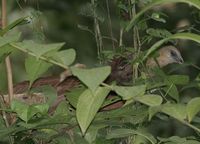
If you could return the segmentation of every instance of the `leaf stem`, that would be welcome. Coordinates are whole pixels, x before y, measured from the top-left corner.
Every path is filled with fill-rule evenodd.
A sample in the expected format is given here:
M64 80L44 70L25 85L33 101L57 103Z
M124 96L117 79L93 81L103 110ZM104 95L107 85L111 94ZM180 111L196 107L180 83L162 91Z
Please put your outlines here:
M39 58L40 60L44 60L45 61L56 65L65 69L69 69L69 67L58 62L52 59L50 59L44 56L40 56ZM34 53L32 53L25 49L21 48L13 43L10 43L11 46L25 53L27 53L32 56L37 57Z

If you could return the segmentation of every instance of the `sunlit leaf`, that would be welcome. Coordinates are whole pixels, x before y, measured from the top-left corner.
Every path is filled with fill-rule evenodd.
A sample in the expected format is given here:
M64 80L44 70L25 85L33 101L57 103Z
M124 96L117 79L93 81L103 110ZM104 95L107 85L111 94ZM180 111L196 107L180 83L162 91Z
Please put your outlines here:
M102 87L98 87L96 91L94 93L89 89L85 90L81 95L78 100L76 113L77 119L81 129L81 130L84 135L86 131L96 114L99 109L101 106L104 100L110 91L108 88Z
M166 114L174 118L179 120L183 120L186 119L187 112L186 111L186 106L181 104L164 104L166 105L162 105L162 109L161 111Z
M141 85L137 86L131 86L133 87L125 86L114 86L113 88L116 93L122 97L122 99L126 100L131 99L135 97L141 96L144 95L146 89L146 85Z
M158 95L148 94L138 97L133 98L135 99L135 100L140 102L149 106L157 106L161 104L162 102L162 97Z
M87 87L88 85L88 88L94 92L99 85L106 79L111 72L111 70L110 66L103 66L105 67L101 67L89 69L84 69L73 67L71 68L73 75L78 77Z
M76 57L76 53L74 49L69 49L65 50L59 51L55 53L54 52L52 58L57 61L61 63L66 66L67 66L71 65L74 61Z
M200 99L198 96L197 98L193 98L192 101L191 99L187 105L187 114L189 122L191 122L194 117L200 110Z

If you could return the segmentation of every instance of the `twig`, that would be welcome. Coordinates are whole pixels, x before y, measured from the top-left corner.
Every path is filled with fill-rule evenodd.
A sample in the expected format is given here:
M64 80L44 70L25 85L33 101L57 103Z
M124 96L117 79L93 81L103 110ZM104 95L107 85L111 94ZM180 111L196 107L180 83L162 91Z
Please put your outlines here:
M66 69L70 68L68 67L67 66L60 63L52 59L47 58L43 56L39 57L39 59L53 64L61 67L65 69ZM14 43L10 43L11 46L25 53L27 53L32 56L36 57L37 56L33 53L32 53L25 49L23 49L18 46Z
M111 39L112 39L114 39L113 34L112 27L112 23L110 13L109 3L108 0L106 0L106 4L108 16L109 26ZM112 46L114 52L115 50L115 48L114 41L112 40Z
M97 47L97 53L99 58L100 56L100 55L103 49L103 44L102 37L100 29L99 22L97 16L98 18L96 11L95 3L96 5L95 0L91 0L91 4L93 5L94 9L93 8L94 18L94 26L95 36ZM102 63L101 59L100 62L101 63Z
M7 118L6 112L3 110L2 110L2 114L5 124L8 129L9 126L9 122ZM1 93L0 96L0 105L2 109L7 109L6 108L5 104L4 106L5 100L4 102L4 97ZM14 142L13 138L10 136L9 137L10 144L13 144Z
M123 38L124 28L120 28L120 32L119 43L119 47L123 46Z
M10 103L14 97L13 92L13 81L12 68L10 58L8 55L5 60L6 65L7 77L8 87L9 101L9 105ZM6 4L6 0L2 0L2 12L1 10L2 14L2 28L3 30L6 26L7 20L6 21L7 17L6 6L7 6Z

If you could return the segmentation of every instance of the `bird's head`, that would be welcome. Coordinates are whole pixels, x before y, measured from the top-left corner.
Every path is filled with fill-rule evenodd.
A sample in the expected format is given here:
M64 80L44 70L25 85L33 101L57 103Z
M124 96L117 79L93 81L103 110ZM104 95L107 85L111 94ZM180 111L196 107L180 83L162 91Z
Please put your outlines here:
M176 47L172 46L166 46L158 50L158 52L159 56L155 58L149 58L147 61L146 65L151 68L160 65L158 66L163 67L169 64L174 63L178 63L180 64L184 62L182 57L179 51Z

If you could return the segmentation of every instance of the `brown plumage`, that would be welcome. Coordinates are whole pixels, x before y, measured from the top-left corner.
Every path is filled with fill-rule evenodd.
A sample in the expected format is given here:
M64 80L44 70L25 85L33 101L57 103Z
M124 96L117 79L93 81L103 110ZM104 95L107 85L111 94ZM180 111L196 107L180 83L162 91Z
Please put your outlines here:
M115 80L117 84L122 85L124 85L129 82L133 79L133 65L129 62L134 60L134 54L129 54L126 56L122 57L114 58L110 64L112 69L112 71L110 77L108 78L108 82L114 81ZM146 67L150 69L157 66L162 67L172 63L179 63L179 64L183 63L183 59L179 51L176 47L169 45L171 46L165 46L158 50L158 57L155 58L151 57L147 60L146 65Z

